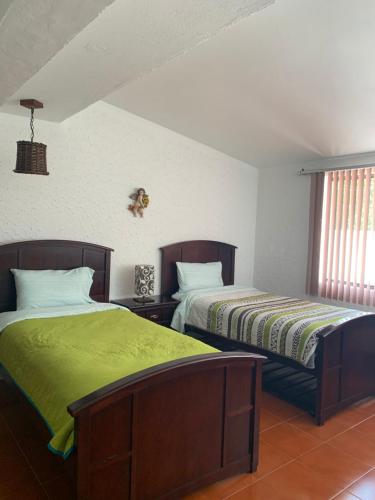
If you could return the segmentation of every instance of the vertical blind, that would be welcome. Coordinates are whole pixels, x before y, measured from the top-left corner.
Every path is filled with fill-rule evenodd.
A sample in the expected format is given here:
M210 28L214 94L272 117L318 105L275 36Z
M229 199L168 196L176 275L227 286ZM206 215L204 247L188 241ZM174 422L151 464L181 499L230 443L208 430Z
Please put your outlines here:
M375 306L375 205L374 201L375 179L375 168L362 168L329 172L325 173L321 220L319 262L319 296L349 302Z

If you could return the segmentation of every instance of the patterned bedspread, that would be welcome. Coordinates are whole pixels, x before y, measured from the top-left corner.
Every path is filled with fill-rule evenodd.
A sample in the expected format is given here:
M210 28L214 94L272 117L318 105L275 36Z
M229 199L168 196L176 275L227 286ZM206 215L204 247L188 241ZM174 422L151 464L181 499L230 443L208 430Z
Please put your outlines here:
M274 295L253 289L248 289L246 294L244 290L225 296L207 294L201 297L197 296L192 299L186 319L186 323L226 337L247 343L279 354L292 359L310 368L314 367L314 354L317 344L317 334L325 330L339 325L351 319L366 314L361 311L306 301L299 299Z

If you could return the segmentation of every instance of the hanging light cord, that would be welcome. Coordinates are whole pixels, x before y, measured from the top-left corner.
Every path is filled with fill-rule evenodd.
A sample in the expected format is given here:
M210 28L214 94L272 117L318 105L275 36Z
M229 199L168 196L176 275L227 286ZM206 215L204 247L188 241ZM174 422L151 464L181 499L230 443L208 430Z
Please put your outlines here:
M34 108L31 108L31 117L30 121L31 137L31 142L33 142L34 138Z

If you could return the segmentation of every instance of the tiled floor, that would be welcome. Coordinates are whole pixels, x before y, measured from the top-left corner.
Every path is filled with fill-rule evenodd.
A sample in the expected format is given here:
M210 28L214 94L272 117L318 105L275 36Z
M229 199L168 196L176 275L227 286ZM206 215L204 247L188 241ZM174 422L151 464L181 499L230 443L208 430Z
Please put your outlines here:
M332 498L339 500L375 500L375 399L365 401L342 412L328 421L323 427L317 427L309 416L292 406L268 394L264 394L261 418L260 463L256 473L240 475L213 485L189 496L189 500L225 499L242 500L324 500ZM74 500L73 488L68 469L62 465L60 460L48 451L45 444L48 440L48 433L37 416L32 413L25 402L0 379L0 500Z
M326 500L335 498L337 500L375 500L375 398L364 401L330 419L321 427L317 427L311 417L292 406L264 392L261 419L260 458L258 469L255 474L243 474L215 484L188 496L185 500L220 500L229 498L233 500Z

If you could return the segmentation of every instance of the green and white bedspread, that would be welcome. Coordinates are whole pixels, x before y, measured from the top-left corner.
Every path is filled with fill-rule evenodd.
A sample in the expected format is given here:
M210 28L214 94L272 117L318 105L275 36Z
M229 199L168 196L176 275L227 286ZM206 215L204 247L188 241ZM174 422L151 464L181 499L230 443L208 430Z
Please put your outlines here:
M228 286L218 289L208 289L189 292L181 298L181 302L176 311L172 324L174 328L184 331L184 324L192 325L206 331L262 348L292 359L310 368L314 368L314 355L318 341L317 334L325 330L339 325L353 318L368 314L357 310L344 308L293 298L275 295L254 289L234 286Z
M49 445L50 450L65 457L69 456L73 448L74 438L74 421L67 411L67 405L114 381L155 365L189 356L215 352L216 349L183 335L144 319L120 307L108 304L89 304L82 306L71 306L0 313L0 362L43 418L52 435Z

